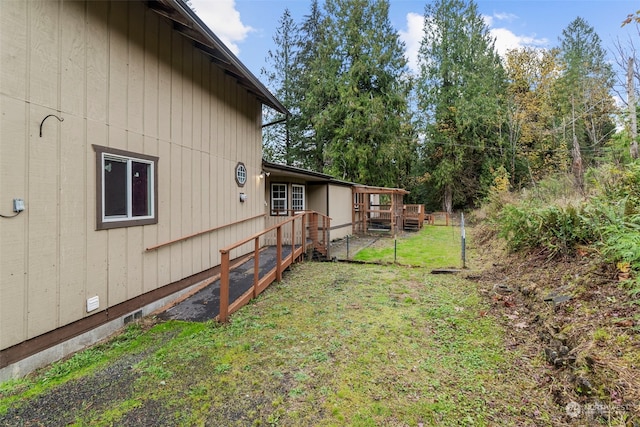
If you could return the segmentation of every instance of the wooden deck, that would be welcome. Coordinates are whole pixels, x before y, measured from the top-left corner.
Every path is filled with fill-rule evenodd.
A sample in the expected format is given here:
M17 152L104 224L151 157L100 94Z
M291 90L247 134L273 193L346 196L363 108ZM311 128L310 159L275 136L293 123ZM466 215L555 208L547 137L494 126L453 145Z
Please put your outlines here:
M423 204L412 204L408 205L404 205L403 214L403 229L406 231L417 231L423 228L425 218L425 208Z

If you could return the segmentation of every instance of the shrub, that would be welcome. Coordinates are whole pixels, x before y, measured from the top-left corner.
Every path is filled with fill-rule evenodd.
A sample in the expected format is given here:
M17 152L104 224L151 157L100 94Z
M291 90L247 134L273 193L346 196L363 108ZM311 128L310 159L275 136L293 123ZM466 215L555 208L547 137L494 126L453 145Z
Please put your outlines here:
M561 207L554 205L543 207L534 207L526 205L517 206L509 205L504 207L498 218L499 228L499 236L506 240L508 248L513 251L532 250L539 249L545 251L550 258L570 255L574 252L577 245L587 243L593 238L592 230L586 226L580 214L580 210L571 205Z
M598 248L608 262L628 264L636 274L640 270L640 198L640 161L621 169L610 165L587 173L591 196L577 203L575 193L568 192L566 178L547 179L536 187L535 191L524 191L519 201L499 203L492 199L489 222L496 227L498 235L506 240L508 248L513 251L527 251L540 250L545 252L551 257L572 255L578 245L592 245Z

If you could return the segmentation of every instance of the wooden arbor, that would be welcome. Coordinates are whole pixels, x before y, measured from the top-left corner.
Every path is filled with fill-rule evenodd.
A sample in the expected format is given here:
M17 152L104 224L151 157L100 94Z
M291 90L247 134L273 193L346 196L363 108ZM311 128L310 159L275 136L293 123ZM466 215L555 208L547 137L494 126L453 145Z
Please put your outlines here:
M353 201L352 221L354 234L365 234L375 232L389 232L394 235L399 227L403 227L403 196L410 193L403 189L356 185L352 187Z

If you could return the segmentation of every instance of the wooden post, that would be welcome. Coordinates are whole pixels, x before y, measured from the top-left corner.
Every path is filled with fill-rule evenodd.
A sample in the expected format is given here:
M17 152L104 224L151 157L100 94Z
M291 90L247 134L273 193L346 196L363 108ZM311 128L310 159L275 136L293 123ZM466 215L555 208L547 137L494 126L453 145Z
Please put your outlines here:
M358 201L354 187L352 187L352 234L354 234L357 232L356 217L356 208ZM328 215L331 212L327 212Z
M318 232L317 215L314 211L311 215L312 215L310 223L310 237L312 241L312 247L315 248L317 247L318 239L317 234Z
M306 221L308 213L304 213L303 217L302 218L302 232L301 230L302 235L301 237L302 245L303 251L302 249L303 254L306 254L307 250L306 245ZM301 257L301 262L305 261L304 260L304 257L305 256Z
M325 238L324 243L327 250L327 252L329 247L330 241L330 234L329 236L330 230L330 219L327 215L327 217L323 217L324 228L325 232Z
M229 251L221 251L221 267L220 290L220 304L219 321L223 323L227 321L228 316L229 296L229 270L230 266L229 257Z
M370 195L366 193L366 201L364 204L364 210L363 208L364 214L364 225L363 232L365 235L368 231L368 218L370 214L371 208L371 204ZM363 198L365 198L364 193L363 194Z
M294 258L296 246L295 242L296 238L295 219L292 219L291 223L292 225L291 236L292 234L291 240L292 238L291 245L291 263L293 264L295 257Z
M276 246L276 279L279 283L282 279L282 226L278 226L276 230L277 237Z
M261 239L257 236L255 240L254 251L254 268L253 291L253 298L257 298L257 288L259 281L259 255L260 245L259 240Z
M396 195L392 193L390 198L391 200L391 204L390 208L391 210L390 215L391 235L395 238L396 234L395 232L396 212L396 208L395 204L396 200Z
M325 245L326 257L327 259L331 259L330 246L330 227L331 229L330 222L330 217L326 216L324 220L326 223L325 229L326 231L326 236Z

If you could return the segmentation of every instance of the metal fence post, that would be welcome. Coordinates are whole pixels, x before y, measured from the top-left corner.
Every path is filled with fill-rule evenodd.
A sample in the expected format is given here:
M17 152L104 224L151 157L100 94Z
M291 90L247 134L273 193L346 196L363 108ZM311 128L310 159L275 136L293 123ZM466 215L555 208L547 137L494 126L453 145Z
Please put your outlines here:
M398 262L397 261L397 239L394 239L394 263Z
M461 247L462 265L462 269L466 268L466 234L465 230L464 213L461 213Z

